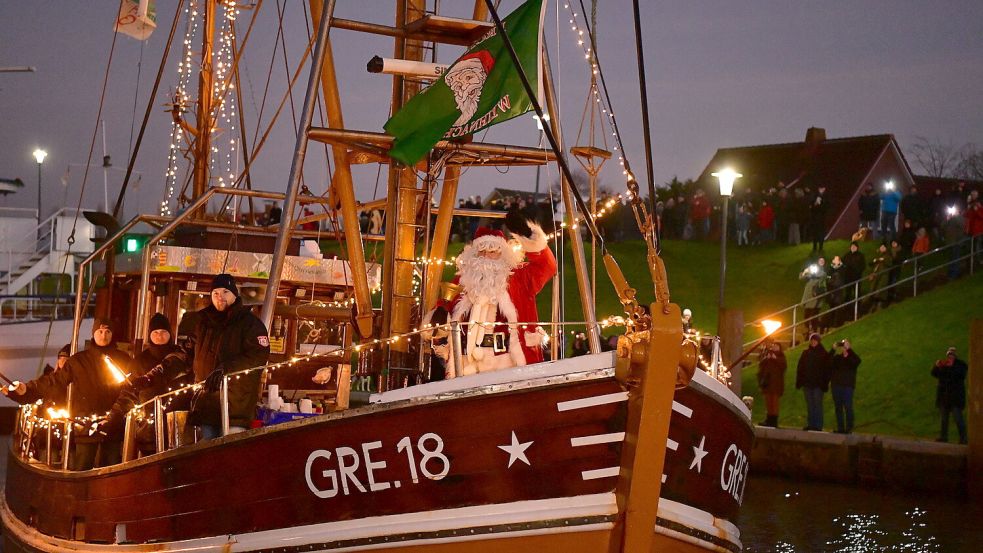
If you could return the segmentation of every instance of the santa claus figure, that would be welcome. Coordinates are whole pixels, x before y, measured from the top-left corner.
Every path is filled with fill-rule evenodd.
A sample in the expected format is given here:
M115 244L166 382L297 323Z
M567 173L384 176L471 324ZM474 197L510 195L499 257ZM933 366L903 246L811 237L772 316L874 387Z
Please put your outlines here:
M548 246L547 237L540 227L513 211L506 219L506 226L516 241L509 243L502 232L483 227L478 229L473 240L457 258L458 274L453 281L461 287L460 293L450 301L440 303L431 316L431 323L438 324L447 318L463 323L462 366L460 374L466 375L542 362L545 331L535 323L539 320L536 305L536 296L557 271L556 259ZM445 359L448 377L454 376L455 368L448 347L435 348L435 353Z

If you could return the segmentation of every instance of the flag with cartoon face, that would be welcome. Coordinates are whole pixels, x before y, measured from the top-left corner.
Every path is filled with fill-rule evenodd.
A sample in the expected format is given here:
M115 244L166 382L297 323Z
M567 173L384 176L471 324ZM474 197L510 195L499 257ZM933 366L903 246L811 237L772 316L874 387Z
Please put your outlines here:
M411 100L384 125L385 131L395 138L389 156L407 165L416 164L440 140L466 136L529 111L532 105L503 41L493 28L451 65L441 78ZM503 20L503 25L511 41L524 72L542 97L541 59L542 37L542 23L545 12L545 0L528 0Z

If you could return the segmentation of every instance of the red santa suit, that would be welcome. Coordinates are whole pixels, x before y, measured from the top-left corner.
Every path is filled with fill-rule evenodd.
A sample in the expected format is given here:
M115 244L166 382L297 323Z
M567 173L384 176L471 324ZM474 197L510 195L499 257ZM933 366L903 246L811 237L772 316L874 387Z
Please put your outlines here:
M530 223L531 237L515 235L521 250L506 242L503 232L479 227L472 243L466 247L457 260L459 271L453 282L462 286L462 291L451 301L440 305L450 312L451 319L465 323L466 331L462 353L464 375L524 365L543 361L542 343L545 333L535 322L539 320L535 297L557 272L556 259L549 248L546 235L538 225ZM501 251L501 258L491 260L478 255L484 251ZM448 373L453 374L453 367L449 367Z

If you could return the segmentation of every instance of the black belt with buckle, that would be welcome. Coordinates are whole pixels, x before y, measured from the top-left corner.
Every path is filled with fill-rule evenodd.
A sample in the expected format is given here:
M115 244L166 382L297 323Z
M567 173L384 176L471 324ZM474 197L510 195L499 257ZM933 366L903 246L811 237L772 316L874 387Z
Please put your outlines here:
M492 333L484 334L482 341L477 345L480 347L491 347L495 353L505 352L509 351L507 338L505 332L496 332Z

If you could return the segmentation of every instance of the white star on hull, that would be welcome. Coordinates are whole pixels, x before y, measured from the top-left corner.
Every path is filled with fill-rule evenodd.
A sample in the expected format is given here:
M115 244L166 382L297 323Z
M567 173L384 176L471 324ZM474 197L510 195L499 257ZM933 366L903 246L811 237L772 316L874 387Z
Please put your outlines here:
M704 457L708 454L708 451L704 450L705 439L705 435L701 437L701 441L699 445L692 447L694 454L694 458L689 468L692 469L696 468L697 472L701 474L702 465L702 461Z
M526 456L525 452L533 443L533 441L522 443L520 443L514 431L511 432L511 444L496 446L510 455L508 465L509 469L517 460L520 460L531 467L531 464Z

